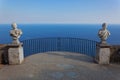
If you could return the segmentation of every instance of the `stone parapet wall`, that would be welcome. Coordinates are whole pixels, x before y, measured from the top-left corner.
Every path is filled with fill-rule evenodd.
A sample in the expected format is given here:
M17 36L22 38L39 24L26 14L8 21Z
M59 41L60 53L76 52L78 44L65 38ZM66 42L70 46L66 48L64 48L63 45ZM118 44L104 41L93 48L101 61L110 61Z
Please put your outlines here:
M0 44L0 64L20 64L23 62L24 58L23 49L22 44L16 45L18 44ZM15 62L16 62L17 63L15 63Z
M0 44L0 65L2 63L6 63L7 65L8 61L8 48L6 44Z
M111 45L110 48L110 53L111 51L110 58L110 62L116 63L120 63L120 45ZM8 52L9 46L6 44L0 44L0 64L5 63L9 64L7 63L9 62L8 59L9 59L8 56Z
M110 61L114 63L120 63L120 45L112 45L111 48L111 54Z

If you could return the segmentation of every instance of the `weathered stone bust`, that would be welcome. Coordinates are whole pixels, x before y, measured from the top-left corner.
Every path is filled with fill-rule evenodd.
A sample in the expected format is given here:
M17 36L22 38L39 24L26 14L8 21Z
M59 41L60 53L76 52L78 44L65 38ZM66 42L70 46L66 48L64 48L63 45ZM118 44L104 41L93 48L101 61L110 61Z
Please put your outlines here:
M22 31L21 30L17 28L17 24L15 23L14 23L11 25L13 29L10 31L10 34L13 40L12 44L19 44L20 43L19 39L22 34Z
M102 24L102 29L99 30L98 35L101 40L101 44L106 44L106 41L110 34L110 33L107 29L107 24L105 23Z

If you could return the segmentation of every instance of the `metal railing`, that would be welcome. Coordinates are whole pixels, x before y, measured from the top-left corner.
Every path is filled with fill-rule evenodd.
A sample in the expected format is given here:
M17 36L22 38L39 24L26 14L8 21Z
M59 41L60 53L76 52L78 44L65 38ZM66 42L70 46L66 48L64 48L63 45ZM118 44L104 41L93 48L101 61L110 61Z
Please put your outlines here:
M25 57L33 54L45 52L50 51L61 51L74 52L84 54L90 56L95 57L96 51L96 46L97 42L92 40L83 39L77 38L70 38L64 37L66 38L62 37L58 37L56 38L43 38L31 39L22 41L24 49L24 55Z

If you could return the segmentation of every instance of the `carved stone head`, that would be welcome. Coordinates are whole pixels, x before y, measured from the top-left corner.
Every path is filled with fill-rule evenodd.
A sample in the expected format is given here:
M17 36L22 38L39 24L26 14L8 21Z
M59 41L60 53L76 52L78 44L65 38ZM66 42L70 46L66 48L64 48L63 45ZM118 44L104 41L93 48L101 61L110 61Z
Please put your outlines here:
M105 23L102 24L102 28L104 31L107 27L107 24Z
M13 29L17 29L17 24L16 23L12 23L12 27Z

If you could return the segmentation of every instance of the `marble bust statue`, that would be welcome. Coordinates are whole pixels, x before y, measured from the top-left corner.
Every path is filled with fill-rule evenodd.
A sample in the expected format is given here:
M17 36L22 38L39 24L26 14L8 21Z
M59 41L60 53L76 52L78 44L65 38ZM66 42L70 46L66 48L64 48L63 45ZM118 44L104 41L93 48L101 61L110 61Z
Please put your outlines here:
M110 33L107 29L107 24L105 23L102 24L102 29L99 30L98 35L101 40L102 45L103 44L106 44L106 41L110 34Z
M10 34L13 40L12 44L19 44L20 43L19 39L22 34L22 31L21 30L17 28L17 24L15 23L14 23L10 26L12 26L12 31L11 29Z

